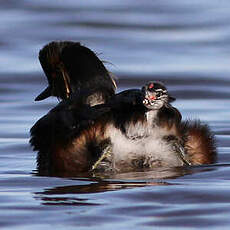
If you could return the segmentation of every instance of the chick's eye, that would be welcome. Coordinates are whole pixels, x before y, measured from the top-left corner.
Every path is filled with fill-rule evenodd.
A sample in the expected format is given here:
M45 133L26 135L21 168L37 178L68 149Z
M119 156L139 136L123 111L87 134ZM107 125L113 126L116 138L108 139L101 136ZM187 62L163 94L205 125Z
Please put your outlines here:
M164 94L161 92L157 92L156 96L157 94L157 98L158 97L162 96Z

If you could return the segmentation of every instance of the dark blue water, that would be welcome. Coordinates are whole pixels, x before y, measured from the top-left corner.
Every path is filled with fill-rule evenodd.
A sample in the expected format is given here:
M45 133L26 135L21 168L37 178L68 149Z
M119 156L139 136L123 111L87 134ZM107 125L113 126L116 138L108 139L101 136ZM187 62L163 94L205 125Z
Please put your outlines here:
M169 0L145 0L77 1L73 0L55 1L8 0L0 2L0 123L0 225L1 229L29 230L34 229L125 229L206 229L229 229L230 221L230 92L230 0L195 0L191 1ZM106 67L118 77L119 90L140 86L150 79L163 81L177 100L174 104L182 113L184 118L198 118L209 124L218 141L218 162L214 165L185 168L181 169L163 168L148 172L130 173L115 175L111 178L82 178L40 177L36 175L36 153L32 151L28 143L30 126L58 102L54 99L49 99L43 102L32 101L44 87L46 81L37 58L40 47L53 40L71 40L80 41L99 54L101 59L110 62Z

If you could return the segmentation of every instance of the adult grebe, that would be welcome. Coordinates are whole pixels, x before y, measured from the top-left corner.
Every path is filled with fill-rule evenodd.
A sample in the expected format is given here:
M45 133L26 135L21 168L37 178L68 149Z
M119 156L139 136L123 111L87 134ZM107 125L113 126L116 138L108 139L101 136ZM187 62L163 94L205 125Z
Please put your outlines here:
M96 171L126 171L144 168L152 168L160 166L172 166L206 164L213 163L216 157L214 139L208 127L197 121L181 121L181 115L177 109L171 106L173 98L169 96L167 90L164 85L158 82L151 82L145 85L142 90L127 90L115 95L115 83L103 64L93 52L79 43L65 41L67 42L51 42L42 49L39 54L39 59L48 80L49 86L35 100L42 100L50 96L55 96L63 100L53 109L36 123L31 129L31 144L38 153L37 159L39 173L46 174L60 172L68 172L73 173L91 170Z

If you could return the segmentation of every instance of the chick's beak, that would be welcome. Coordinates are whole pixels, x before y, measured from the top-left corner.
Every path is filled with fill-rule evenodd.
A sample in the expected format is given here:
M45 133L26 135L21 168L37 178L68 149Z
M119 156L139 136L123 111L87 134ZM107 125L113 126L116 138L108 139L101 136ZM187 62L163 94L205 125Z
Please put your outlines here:
M156 99L156 96L155 95L151 95L150 97L149 95L149 99L154 100Z

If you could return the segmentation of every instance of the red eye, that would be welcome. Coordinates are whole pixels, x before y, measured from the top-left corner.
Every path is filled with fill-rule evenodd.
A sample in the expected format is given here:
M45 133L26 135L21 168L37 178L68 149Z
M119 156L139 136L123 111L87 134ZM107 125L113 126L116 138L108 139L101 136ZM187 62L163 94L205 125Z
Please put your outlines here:
M149 89L150 89L154 88L154 84L152 83L149 84Z

